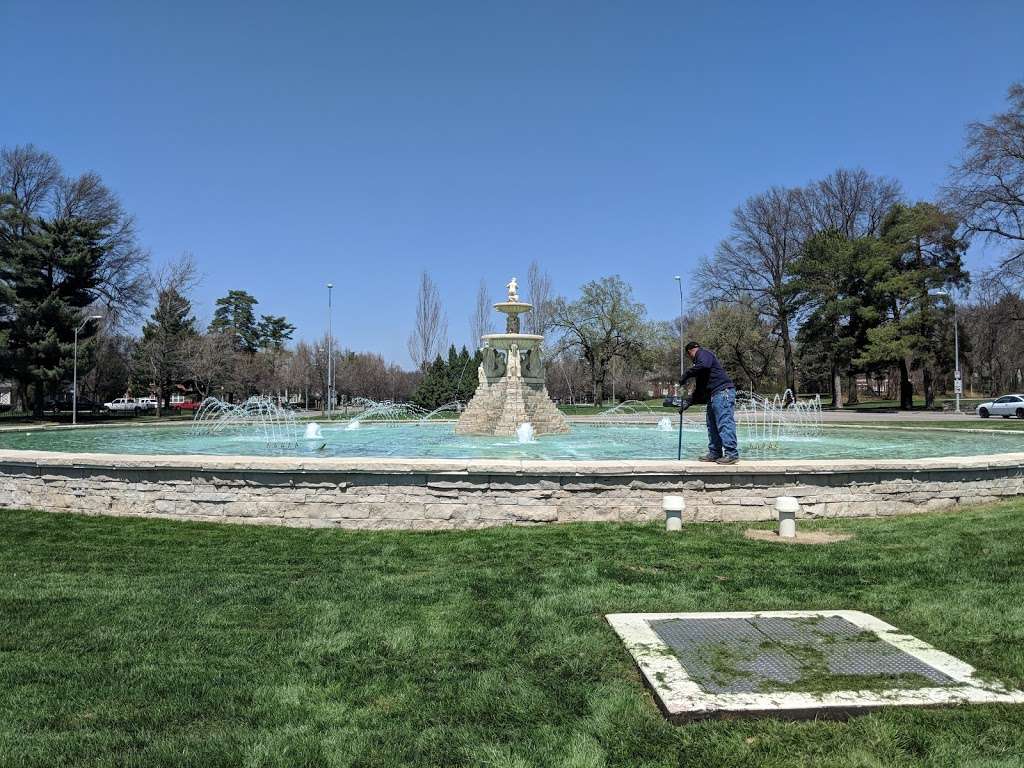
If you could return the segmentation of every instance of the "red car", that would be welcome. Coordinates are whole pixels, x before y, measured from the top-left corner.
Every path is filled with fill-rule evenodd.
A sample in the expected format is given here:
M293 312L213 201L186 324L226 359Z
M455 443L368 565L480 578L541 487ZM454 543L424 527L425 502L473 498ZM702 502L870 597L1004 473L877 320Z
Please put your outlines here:
M201 401L190 400L172 404L172 408L179 411L197 411L201 404Z

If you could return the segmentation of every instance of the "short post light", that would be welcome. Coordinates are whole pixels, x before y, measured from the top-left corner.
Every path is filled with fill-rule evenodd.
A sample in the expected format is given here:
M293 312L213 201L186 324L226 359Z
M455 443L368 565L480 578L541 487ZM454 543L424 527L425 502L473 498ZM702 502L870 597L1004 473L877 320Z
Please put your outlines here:
M787 538L795 538L796 534L796 516L799 511L800 506L796 498L789 496L777 497L775 507L778 514L779 524L778 533L780 537Z
M674 495L667 495L663 497L663 509L665 513L666 521L666 531L673 532L682 530L682 515L685 509L685 501L682 496Z

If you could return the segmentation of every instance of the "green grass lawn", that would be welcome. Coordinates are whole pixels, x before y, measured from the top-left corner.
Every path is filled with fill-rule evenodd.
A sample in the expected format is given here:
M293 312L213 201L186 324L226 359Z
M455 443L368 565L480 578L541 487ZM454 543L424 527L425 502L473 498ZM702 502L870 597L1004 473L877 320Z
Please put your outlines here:
M828 527L856 532L855 540L823 547L782 546L742 539L742 525L694 525L671 537L658 527L599 524L512 528L460 533L358 533L209 525L1 511L0 524L0 764L7 766L403 766L839 766L1020 766L1024 757L1024 707L980 706L931 710L888 710L842 722L721 721L673 727L664 721L603 615L607 612L843 608L867 611L1015 686L1024 685L1024 501L1000 507L906 518L831 522Z
M77 417L78 424L101 424L115 426L121 425L175 421L191 421L194 415L192 411L180 412L172 410L164 411L159 418L154 413L136 414L120 412L96 411L78 412ZM72 414L68 412L53 413L48 411L42 418L36 418L32 413L14 412L0 413L0 427L18 427L72 425Z

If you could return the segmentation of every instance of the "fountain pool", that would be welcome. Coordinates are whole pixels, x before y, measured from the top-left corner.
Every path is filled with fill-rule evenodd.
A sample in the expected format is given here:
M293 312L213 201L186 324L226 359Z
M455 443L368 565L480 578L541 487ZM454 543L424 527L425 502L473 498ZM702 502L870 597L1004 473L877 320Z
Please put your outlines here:
M0 449L110 454L317 457L355 458L362 457L425 459L642 460L674 459L676 452L675 424L670 430L656 424L610 425L575 424L569 434L541 436L530 442L511 436L456 435L453 423L376 424L363 422L358 429L348 429L346 422L320 423L316 438L283 445L268 442L260 430L202 434L182 425L37 429L0 432ZM879 460L1002 454L1024 451L1024 434L944 430L823 427L818 435L784 435L762 448L753 442L758 435L748 427L739 429L741 451L745 459L856 459ZM706 438L702 424L684 424L684 456L695 457L704 451Z
M515 435L457 435L454 422L364 422L352 430L346 422L321 423L318 439L276 440L261 427L232 422L219 429L196 430L184 425L28 429L0 432L0 507L239 523L340 528L446 529L550 522L663 520L662 501L666 493L685 497L687 521L773 520L776 497L797 496L803 516L853 516L906 513L981 503L1024 494L1024 434L1014 433L824 427L816 430L763 430L763 420L739 427L743 462L729 467L692 460L706 448L703 424L684 422L684 461L675 460L677 433L654 424L576 422L570 433L542 435L524 443Z

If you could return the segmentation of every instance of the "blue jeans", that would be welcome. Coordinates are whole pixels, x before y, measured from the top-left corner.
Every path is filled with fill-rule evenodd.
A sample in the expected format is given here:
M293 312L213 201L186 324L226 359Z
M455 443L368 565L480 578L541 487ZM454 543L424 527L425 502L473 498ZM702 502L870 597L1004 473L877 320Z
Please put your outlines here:
M736 393L734 388L726 388L714 394L708 403L706 413L706 422L709 441L708 448L709 455L716 458L723 456L738 458L739 454L738 450L734 410Z

